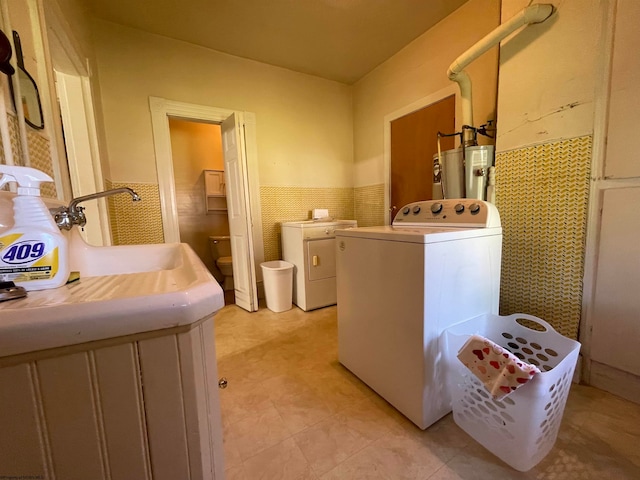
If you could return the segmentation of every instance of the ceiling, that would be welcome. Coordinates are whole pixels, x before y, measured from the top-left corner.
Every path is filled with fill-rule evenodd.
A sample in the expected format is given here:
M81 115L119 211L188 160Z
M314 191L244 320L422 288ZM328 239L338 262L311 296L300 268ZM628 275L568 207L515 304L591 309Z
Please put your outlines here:
M92 14L98 18L220 51L226 53L349 84L354 83L393 55L468 0L152 0L82 0Z

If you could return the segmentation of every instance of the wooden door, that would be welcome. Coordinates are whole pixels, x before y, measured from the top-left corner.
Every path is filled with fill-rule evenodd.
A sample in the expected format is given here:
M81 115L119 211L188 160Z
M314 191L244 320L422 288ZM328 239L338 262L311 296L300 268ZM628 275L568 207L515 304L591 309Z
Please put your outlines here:
M250 312L258 311L258 301L256 283L255 264L251 226L250 209L248 205L248 190L246 172L243 171L241 159L242 152L241 145L241 127L234 113L221 124L222 142L226 179L229 188L226 189L229 226L231 241L235 302L240 307Z
M433 169L433 157L437 152L437 132L452 133L455 129L455 96L451 95L435 103L392 121L391 126L391 182L390 209L390 222L401 207L411 202L432 199ZM441 141L441 151L454 148L454 137L443 137Z

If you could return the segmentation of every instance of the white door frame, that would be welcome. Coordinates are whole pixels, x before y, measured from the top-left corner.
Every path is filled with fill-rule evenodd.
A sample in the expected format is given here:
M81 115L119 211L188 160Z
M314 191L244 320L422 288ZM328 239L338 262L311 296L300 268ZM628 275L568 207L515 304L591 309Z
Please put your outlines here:
M179 229L169 123L169 116L183 120L202 121L221 123L234 113L244 122L245 132L244 155L242 155L243 167L247 177L249 204L245 210L252 216L251 233L253 241L256 277L259 284L262 280L260 265L264 260L264 251L259 191L255 113L245 112L169 100L157 97L149 97L160 198L165 243L180 242Z
M456 131L460 130L462 125L459 120L462 116L458 114L458 105L460 105L460 96L457 84L453 84L436 92L413 102L389 114L384 117L384 150L383 154L384 160L384 225L389 224L390 194L391 196L391 122L397 119L440 101L452 95L455 95L456 113Z
M76 74L69 74L55 71L59 102L65 139L65 147L74 198L95 193L104 190L104 183L101 168L96 126L89 77ZM86 241L93 245L111 245L107 207L105 199L97 199L84 205L88 220L87 226L80 232Z

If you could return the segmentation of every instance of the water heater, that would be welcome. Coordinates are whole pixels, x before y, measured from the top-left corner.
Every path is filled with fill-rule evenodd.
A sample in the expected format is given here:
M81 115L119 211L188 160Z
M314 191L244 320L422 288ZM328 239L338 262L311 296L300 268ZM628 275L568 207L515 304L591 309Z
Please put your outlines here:
M489 145L465 147L464 151L460 148L441 152L442 160L438 159L438 154L434 155L433 199L446 198L471 198L486 200L489 167L494 166L494 146Z

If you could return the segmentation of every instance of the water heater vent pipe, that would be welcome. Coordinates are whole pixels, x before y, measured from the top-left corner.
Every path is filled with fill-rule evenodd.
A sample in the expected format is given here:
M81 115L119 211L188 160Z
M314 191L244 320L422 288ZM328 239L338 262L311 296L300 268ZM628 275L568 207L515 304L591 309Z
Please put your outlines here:
M530 24L541 23L550 17L554 11L554 6L550 4L535 4L525 8L509 20L499 26L471 47L456 59L450 66L447 73L450 80L457 82L460 88L463 125L473 126L473 116L471 86L471 79L464 70L470 63L522 26Z

